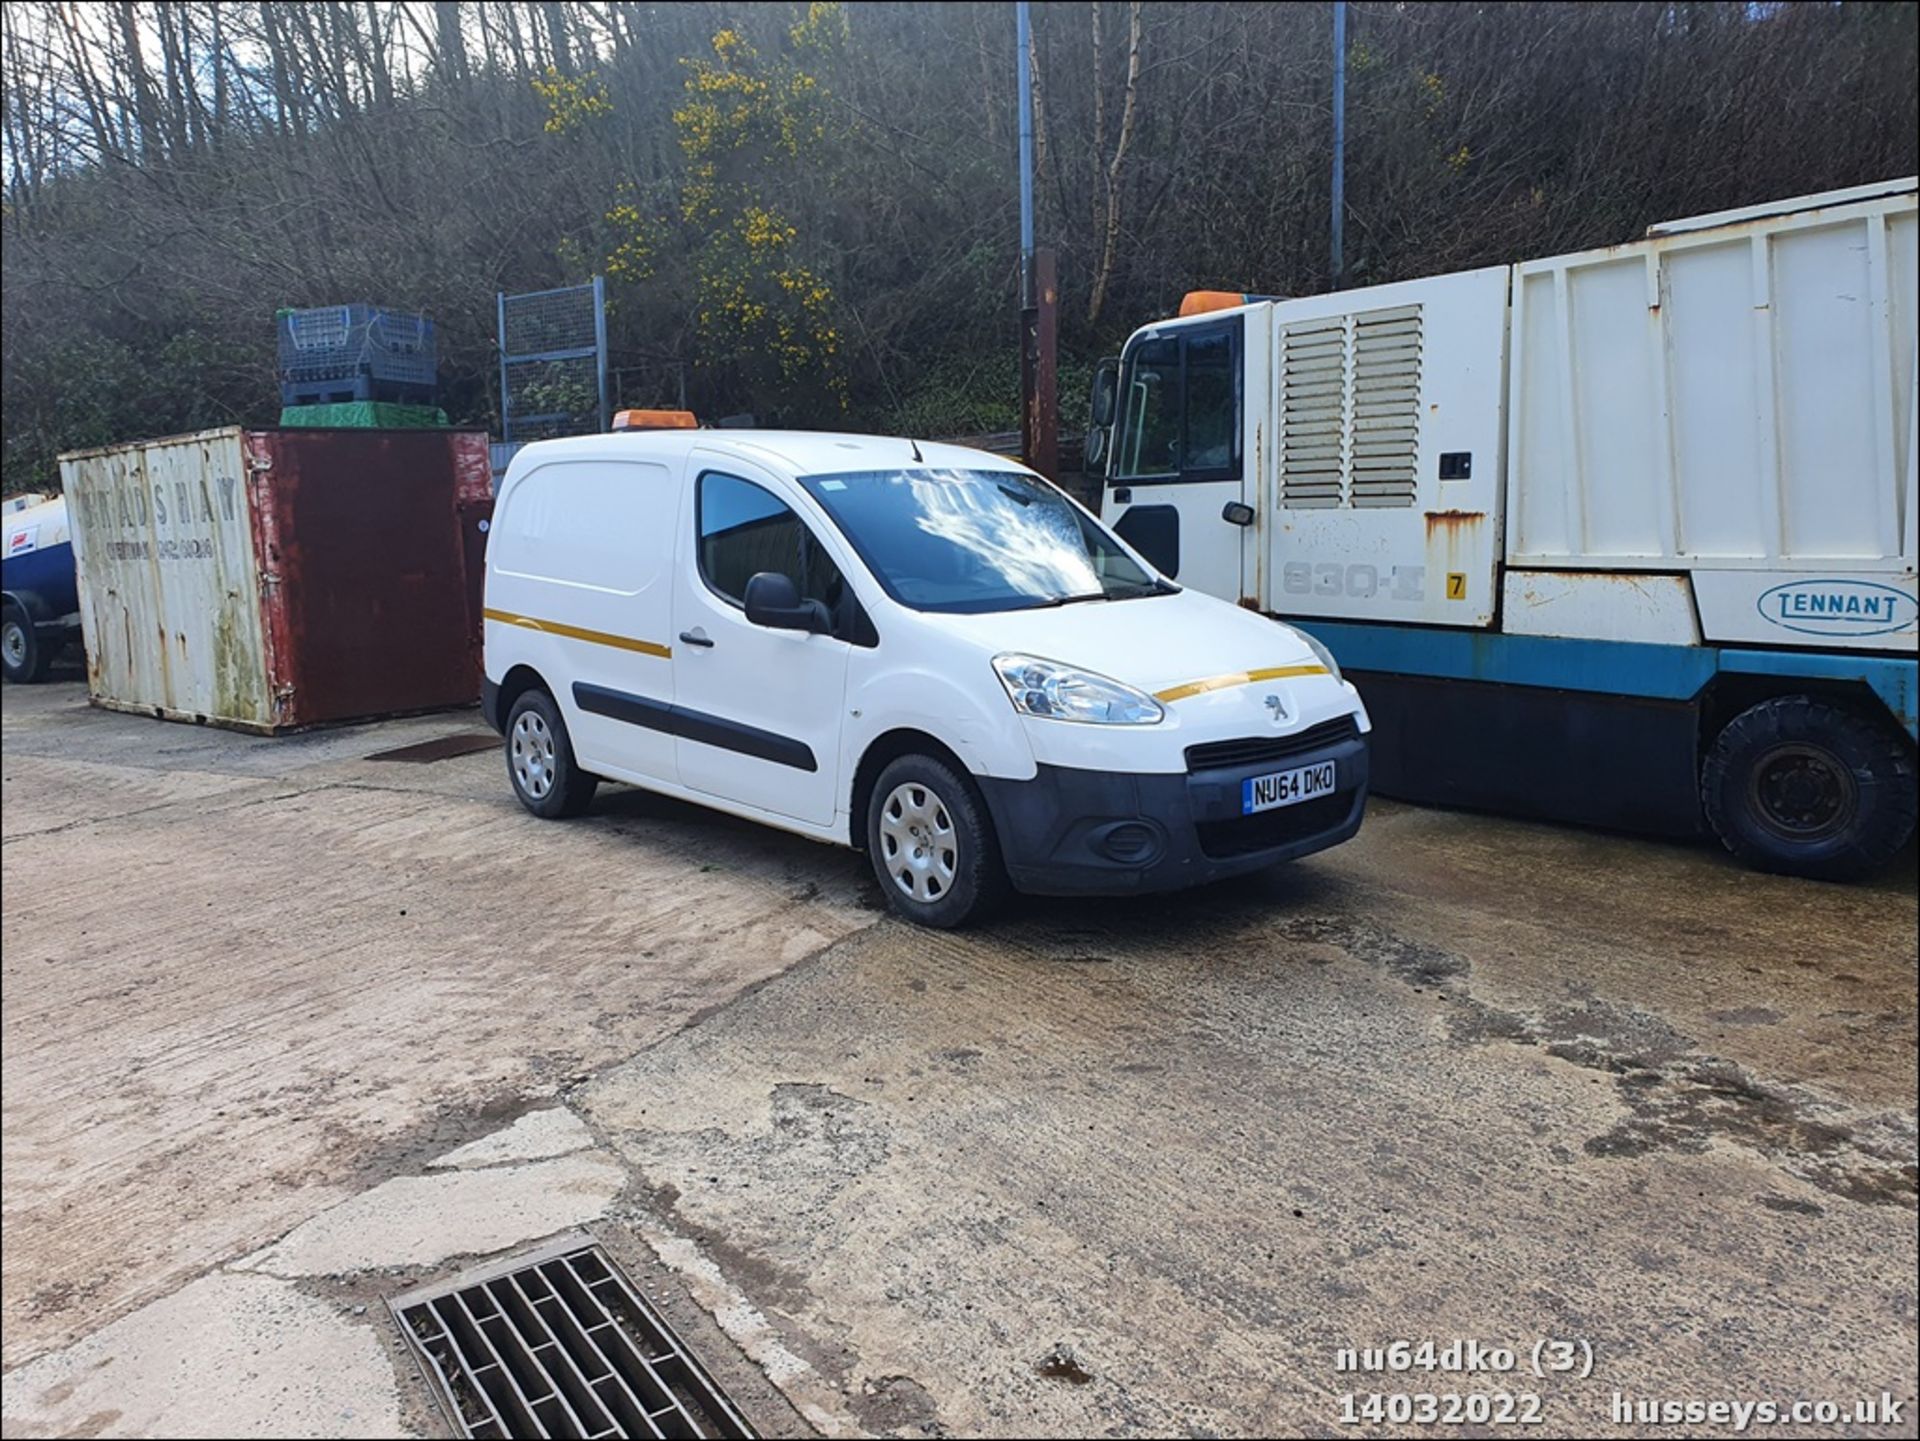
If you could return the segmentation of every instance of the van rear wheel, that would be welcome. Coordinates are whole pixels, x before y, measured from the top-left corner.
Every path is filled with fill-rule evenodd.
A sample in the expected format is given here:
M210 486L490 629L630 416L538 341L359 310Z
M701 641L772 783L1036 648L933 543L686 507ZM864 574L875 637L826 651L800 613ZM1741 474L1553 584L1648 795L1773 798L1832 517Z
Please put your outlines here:
M872 790L867 821L868 852L876 876L891 908L911 922L950 930L987 917L1004 899L1008 885L991 819L975 786L945 763L925 755L913 754L894 759L881 773Z
M1843 705L1800 694L1763 701L1736 716L1716 737L1702 769L1702 800L1712 829L1739 860L1760 869L1829 880L1855 880L1879 870L1904 846L1914 830L1916 811L1913 747L1886 724Z
M510 781L517 797L530 812L543 818L554 819L580 815L588 809L597 786L598 778L582 771L575 760L569 735L556 702L546 692L537 689L525 691L512 705L505 726L505 755Z

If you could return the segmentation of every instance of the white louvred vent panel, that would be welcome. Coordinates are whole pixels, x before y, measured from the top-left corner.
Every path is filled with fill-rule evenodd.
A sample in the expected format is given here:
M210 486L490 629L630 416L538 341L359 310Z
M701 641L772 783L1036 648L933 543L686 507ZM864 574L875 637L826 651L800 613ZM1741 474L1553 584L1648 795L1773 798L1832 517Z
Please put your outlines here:
M1412 506L1416 502L1419 406L1421 389L1421 311L1417 305L1304 322L1287 327L1282 334L1281 500L1287 508L1388 508Z
M1282 336L1281 463L1282 503L1290 508L1330 508L1342 505L1344 497L1344 438L1347 379L1347 322L1342 316L1287 327Z
M1409 507L1416 501L1421 351L1421 318L1418 306L1364 313L1353 318L1349 497L1353 507Z

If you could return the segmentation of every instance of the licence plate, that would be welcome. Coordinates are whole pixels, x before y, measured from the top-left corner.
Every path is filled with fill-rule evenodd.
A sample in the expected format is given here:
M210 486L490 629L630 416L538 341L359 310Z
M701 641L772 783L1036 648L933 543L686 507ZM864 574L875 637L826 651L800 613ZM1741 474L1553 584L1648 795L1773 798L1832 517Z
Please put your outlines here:
M1251 814L1319 798L1332 793L1336 788L1336 764L1332 760L1317 764L1245 779L1242 784L1242 813Z

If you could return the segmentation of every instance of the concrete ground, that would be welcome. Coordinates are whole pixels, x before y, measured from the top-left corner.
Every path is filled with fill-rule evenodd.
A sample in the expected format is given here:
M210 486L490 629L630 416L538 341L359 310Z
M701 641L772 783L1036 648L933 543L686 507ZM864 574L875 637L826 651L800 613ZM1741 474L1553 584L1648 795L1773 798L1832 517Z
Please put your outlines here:
M1546 1434L1654 1433L1610 1418L1616 1393L1630 1401L1903 1400L1894 1427L1842 1423L1819 1434L1914 1434L1916 1379L1916 890L1913 852L1877 883L1847 889L1748 874L1706 849L1376 803L1355 843L1261 878L1148 902L1027 902L990 929L938 936L887 919L860 858L616 787L579 823L539 824L517 808L492 750L420 764L369 755L480 728L470 713L266 740L91 711L73 682L4 691L4 1407L6 1435L445 1435L383 1298L557 1233L586 1230L616 1254L765 1434L1362 1434L1422 1429L1342 1415L1369 1393L1539 1393ZM1514 1350L1514 1372L1342 1372L1340 1349L1463 1338Z

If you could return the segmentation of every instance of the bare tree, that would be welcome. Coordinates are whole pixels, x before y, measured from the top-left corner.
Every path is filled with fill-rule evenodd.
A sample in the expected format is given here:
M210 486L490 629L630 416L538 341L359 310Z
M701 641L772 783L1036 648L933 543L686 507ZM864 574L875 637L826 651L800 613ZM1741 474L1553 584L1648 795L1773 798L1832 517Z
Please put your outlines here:
M1104 205L1101 220L1101 246L1089 293L1086 316L1090 325L1098 323L1113 269L1121 232L1122 171L1133 136L1139 89L1142 41L1141 0L1129 0L1126 71L1118 133L1110 159L1104 156L1104 106L1102 102L1100 0L1091 0L1095 111L1094 154L1099 163L1099 179Z

